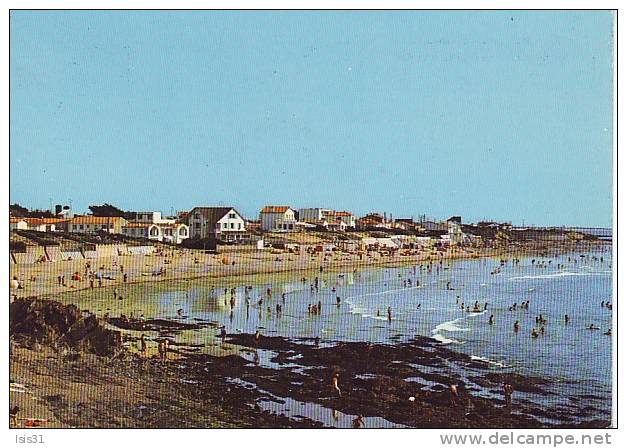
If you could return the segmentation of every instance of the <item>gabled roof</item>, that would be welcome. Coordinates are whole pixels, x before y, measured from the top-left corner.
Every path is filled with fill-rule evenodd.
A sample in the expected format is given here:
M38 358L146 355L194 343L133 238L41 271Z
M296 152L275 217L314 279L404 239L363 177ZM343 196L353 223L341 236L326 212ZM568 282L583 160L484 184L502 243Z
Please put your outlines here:
M284 213L288 211L288 210L292 208L288 206L265 206L261 211L261 213Z
M221 219L226 215L232 210L236 213L243 219L242 215L233 207L195 207L180 221L186 224L189 224L189 220L193 217L194 214L199 213L210 223L210 225L214 224Z

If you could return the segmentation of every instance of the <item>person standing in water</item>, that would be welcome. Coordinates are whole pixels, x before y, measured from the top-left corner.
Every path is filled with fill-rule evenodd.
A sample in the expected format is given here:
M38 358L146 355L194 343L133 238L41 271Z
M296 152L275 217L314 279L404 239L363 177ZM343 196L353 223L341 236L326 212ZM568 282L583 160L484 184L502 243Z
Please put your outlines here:
M332 378L332 385L333 389L337 392L338 397L341 397L341 390L340 390L338 382L339 382L339 373L335 373Z
M508 383L505 383L503 387L505 401L505 405L506 409L511 410L513 389L512 385Z
M389 306L387 310L388 317L388 321L391 322L392 320L392 310L390 306Z
M143 333L140 338L140 350L142 357L144 357L145 359L147 352L147 345L145 340L145 336Z
M519 321L517 321L519 320L515 321L514 326L514 332L518 332L520 328Z

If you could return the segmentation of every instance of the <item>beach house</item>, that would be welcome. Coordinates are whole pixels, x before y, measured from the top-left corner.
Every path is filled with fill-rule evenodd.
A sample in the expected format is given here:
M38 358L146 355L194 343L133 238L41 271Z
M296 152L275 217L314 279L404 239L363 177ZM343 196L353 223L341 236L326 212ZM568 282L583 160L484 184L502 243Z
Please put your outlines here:
M248 235L246 227L246 222L242 215L233 207L195 207L183 218L183 222L189 226L190 237L195 238L214 238L223 241L232 242L244 240Z
M298 220L304 222L320 222L324 220L325 214L333 212L333 209L319 208L300 208L298 211Z
M279 231L288 232L295 231L297 228L296 224L297 222L295 212L295 210L288 206L266 206L260 211L261 230L267 232L281 232Z
M87 215L77 216L66 221L66 228L68 232L75 233L91 233L104 232L116 234L122 234L122 227L127 224L127 220L122 217L106 217Z
M141 238L146 238L151 240L175 244L181 244L183 240L189 238L189 230L188 226L182 223L172 222L153 223L137 221L133 221L128 223L122 227L122 234L130 237Z
M340 230L344 230L347 228L356 228L356 220L355 216L351 213L346 211L328 211L324 216L327 221L328 221L330 230L335 227Z
M17 230L26 230L28 229L28 225L27 221L23 218L14 217L10 217L9 221L9 225L10 231Z

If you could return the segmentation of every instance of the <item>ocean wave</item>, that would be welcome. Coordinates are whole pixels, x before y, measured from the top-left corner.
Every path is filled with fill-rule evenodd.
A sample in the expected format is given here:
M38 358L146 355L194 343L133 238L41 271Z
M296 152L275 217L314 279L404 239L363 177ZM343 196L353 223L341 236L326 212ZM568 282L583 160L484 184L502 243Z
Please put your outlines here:
M507 365L501 362L491 360L487 358L479 356L471 355L471 360L479 361L482 362L499 367L503 368L508 367Z
M443 344L463 344L463 342L457 340L452 338L448 338L445 336L441 334L437 333L437 334L432 335L432 338Z
M383 321L387 320L387 316L378 316L374 314L370 314L369 309L364 307L358 306L347 300L346 302L349 306L349 313L358 315L361 317L377 320L381 320Z
M451 332L458 332L469 331L469 329L467 328L460 327L456 324L461 321L466 317L460 318L450 321L445 322L436 326L432 331L434 335L442 331Z
M542 274L534 275L518 276L509 278L510 281L530 280L535 279L549 279L565 277L578 276L585 276L606 275L610 272L606 271L600 272L573 272L566 271L550 274Z

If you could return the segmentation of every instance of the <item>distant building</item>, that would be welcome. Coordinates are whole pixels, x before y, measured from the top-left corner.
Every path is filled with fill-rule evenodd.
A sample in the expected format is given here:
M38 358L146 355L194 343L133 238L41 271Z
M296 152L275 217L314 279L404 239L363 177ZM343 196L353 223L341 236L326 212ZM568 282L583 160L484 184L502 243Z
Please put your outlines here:
M193 238L213 238L224 241L237 241L247 237L246 221L238 211L232 207L195 207L187 214L183 220L189 227L190 235Z
M17 230L26 230L28 229L28 225L27 221L23 218L14 217L10 217L9 221L9 225L10 231Z
M69 233L92 233L105 232L115 234L122 234L122 228L127 224L127 220L121 217L103 217L88 215L81 216L76 216L73 218L65 221L65 227Z
M329 225L335 224L344 228L356 228L356 220L355 216L351 213L346 211L333 211L328 213L323 216L329 223Z
M305 222L319 222L324 220L325 214L333 212L333 210L324 208L302 208L298 210L298 220Z
M135 212L135 217L131 222L136 222L158 224L173 224L177 221L174 219L167 219L162 217L162 213L157 211L143 211L141 212Z
M146 238L152 240L174 244L181 244L183 240L189 238L189 229L187 225L182 223L171 223L167 222L157 223L135 221L128 223L122 227L122 234L130 237L141 238Z
M74 217L73 212L70 206L58 204L54 206L53 214L57 217L60 218L65 218L65 219Z
M297 221L295 215L295 210L288 206L267 206L262 209L260 213L261 229L266 232L281 231L295 231Z
M58 218L23 218L21 219L27 223L27 229L42 232L54 232L60 230L63 226L66 220Z
M386 221L385 216L379 213L370 213L356 220L356 227L360 229L377 228L389 228L389 225Z
M445 222L424 221L419 224L427 231L430 232L448 232L449 225Z

